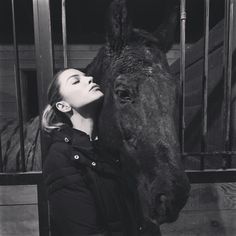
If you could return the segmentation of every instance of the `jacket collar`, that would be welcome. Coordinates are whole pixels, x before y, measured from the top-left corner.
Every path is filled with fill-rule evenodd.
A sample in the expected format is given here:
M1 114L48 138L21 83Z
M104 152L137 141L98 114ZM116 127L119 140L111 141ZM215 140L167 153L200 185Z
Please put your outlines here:
M66 126L63 126L59 129L52 131L52 135L51 135L53 142L64 142L72 144L73 147L81 149L87 149L85 150L91 149L93 148L93 144L97 141L90 141L90 139L89 135L84 132L73 128L69 126L65 125Z

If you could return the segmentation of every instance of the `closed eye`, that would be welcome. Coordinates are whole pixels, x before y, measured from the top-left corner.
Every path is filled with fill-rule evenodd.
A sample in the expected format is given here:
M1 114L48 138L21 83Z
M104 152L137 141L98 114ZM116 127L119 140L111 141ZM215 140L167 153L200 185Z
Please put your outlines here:
M79 83L81 81L78 79L72 82L73 85Z

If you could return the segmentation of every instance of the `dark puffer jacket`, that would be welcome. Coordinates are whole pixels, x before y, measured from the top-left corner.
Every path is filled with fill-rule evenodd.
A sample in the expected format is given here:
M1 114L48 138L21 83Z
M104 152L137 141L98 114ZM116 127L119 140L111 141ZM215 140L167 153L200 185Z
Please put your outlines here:
M53 131L50 136L51 142L43 167L43 174L47 188L48 196L50 207L52 235L59 236L69 236L88 235L102 233L105 235L138 235L141 228L139 224L139 207L133 190L127 187L120 174L120 165L119 160L108 159L109 161L102 160L97 154L96 143L90 141L89 136L83 132L66 126L61 129Z

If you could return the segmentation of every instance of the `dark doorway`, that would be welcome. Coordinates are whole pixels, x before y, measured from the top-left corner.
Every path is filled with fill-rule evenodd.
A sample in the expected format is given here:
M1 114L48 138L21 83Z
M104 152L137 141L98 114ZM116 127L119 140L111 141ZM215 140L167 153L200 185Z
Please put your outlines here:
M22 94L22 101L23 111L24 121L27 121L32 118L38 115L39 113L38 99L37 84L37 78L36 71L34 70L24 70L22 71L21 72Z

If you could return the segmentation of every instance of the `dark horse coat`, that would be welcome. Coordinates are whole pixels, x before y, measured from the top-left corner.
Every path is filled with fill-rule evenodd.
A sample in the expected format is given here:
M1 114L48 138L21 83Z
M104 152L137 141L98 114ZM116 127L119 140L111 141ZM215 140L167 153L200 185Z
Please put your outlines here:
M47 187L52 223L52 233L58 236L63 235L67 236L72 235L86 235L107 232L104 234L111 235L115 232L120 232L120 235L138 235L143 229L140 223L143 223L139 205L137 197L133 187L134 183L126 183L122 180L121 171L122 167L117 159L104 160L96 154L99 153L96 143L89 140L89 136L83 132L66 126L59 130L53 131L51 135L51 144L44 164L43 173Z

